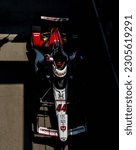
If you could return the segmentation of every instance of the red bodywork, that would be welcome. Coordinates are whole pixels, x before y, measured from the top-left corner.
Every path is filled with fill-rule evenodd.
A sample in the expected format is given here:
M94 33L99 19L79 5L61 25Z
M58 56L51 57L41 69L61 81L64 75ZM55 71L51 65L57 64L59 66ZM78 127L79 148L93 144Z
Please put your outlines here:
M51 31L50 35L45 46L48 47L54 43L57 42L59 42L62 46L64 42L62 37L61 36L59 31L58 28L52 28ZM32 34L32 38L33 46L36 47L41 47L44 43L45 42L43 37L43 39L42 40L41 33L37 32L33 32Z
M36 47L41 47L43 45L44 41L41 37L41 33L35 32L32 33L32 38L33 46Z

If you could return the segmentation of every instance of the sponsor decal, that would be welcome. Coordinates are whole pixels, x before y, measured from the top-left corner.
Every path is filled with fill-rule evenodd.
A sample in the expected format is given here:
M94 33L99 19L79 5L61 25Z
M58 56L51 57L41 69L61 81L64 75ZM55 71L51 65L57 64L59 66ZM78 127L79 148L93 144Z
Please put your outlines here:
M58 91L58 98L64 99L64 91Z
M66 119L65 114L64 115L60 115L60 123L64 125L66 123Z
M62 125L61 127L60 125L60 129L64 132L66 130L66 126Z
M66 122L66 120L64 119L60 119L60 123L63 124L67 123Z

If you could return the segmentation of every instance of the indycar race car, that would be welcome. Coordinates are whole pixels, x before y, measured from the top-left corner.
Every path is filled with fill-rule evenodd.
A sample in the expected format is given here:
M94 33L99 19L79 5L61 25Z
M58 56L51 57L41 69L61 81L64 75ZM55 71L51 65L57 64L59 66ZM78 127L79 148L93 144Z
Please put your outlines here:
M33 133L38 135L42 135L46 137L55 137L59 138L61 142L66 142L69 136L74 136L86 132L87 128L86 124L83 124L72 127L69 122L75 122L75 120L71 120L70 116L70 112L74 112L78 106L78 104L72 105L74 97L74 94L80 94L77 92L73 93L72 89L77 86L71 81L75 81L74 75L73 71L76 69L75 64L77 57L81 58L76 50L69 52L67 46L68 38L67 40L67 35L65 32L61 32L61 29L59 28L58 21L61 25L62 22L68 22L70 18L61 18L53 17L41 16L41 19L45 21L45 28L39 27L33 27L31 38L31 48L35 54L34 66L36 75L40 78L43 85L39 95L39 109L41 106L49 108L51 116L55 112L55 119L52 121L56 121L56 126L46 127L45 122L43 125L39 125L39 121L35 115L35 120L32 124L32 129ZM76 41L79 35L72 35L72 38ZM46 24L52 24L53 22L53 26L46 26ZM41 86L40 84L37 85Z

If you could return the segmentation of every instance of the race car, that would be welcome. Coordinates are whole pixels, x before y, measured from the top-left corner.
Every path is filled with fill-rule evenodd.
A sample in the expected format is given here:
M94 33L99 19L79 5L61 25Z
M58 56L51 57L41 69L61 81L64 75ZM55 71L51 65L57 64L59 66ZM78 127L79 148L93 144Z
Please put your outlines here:
M46 137L55 137L59 138L61 142L66 142L69 136L77 135L83 133L87 131L87 125L85 124L80 125L71 127L70 123L72 120L69 114L78 107L78 104L75 104L74 107L71 105L76 97L74 94L80 94L72 91L73 87L76 87L76 82L72 82L75 78L73 73L76 67L75 63L79 60L82 60L81 55L79 55L76 46L68 46L69 42L72 45L68 37L66 32L62 31L59 25L63 22L68 22L70 18L61 18L53 17L41 16L41 19L47 23L51 25L43 27L44 26L34 26L32 30L31 37L31 49L35 52L35 56L34 65L36 73L40 72L42 75L42 77L49 83L42 87L47 87L42 89L43 93L41 92L39 99L40 106L49 107L55 110L51 110L52 113L55 112L56 120L56 125L55 129L53 128L48 128L45 126L39 126L39 120L35 117L36 122L32 124L32 130L34 134L42 135ZM70 37L75 40L75 43L77 43L79 37L75 33ZM45 83L42 79L43 84ZM37 114L38 116L38 111Z

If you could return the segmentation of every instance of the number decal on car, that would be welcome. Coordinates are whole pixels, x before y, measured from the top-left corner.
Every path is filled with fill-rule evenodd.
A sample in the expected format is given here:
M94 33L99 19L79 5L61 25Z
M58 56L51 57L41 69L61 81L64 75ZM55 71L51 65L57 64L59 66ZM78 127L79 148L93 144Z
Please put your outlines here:
M67 112L66 111L66 104L58 104L56 108L56 111L60 112L61 111Z

